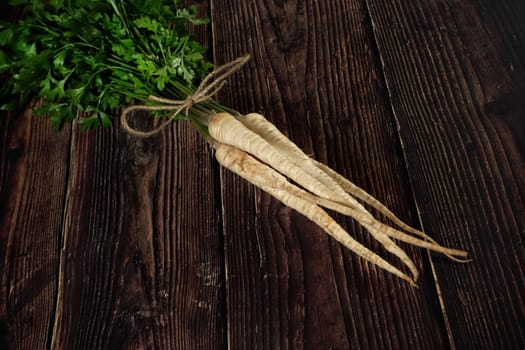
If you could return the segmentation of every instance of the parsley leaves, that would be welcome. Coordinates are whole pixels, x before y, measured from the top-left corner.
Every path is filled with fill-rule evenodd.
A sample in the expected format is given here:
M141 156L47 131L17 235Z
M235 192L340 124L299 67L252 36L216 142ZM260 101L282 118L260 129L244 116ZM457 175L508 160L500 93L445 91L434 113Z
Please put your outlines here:
M10 5L25 5L26 16L16 23L0 22L0 74L5 73L9 76L4 86L0 87L0 100L7 101L0 109L11 109L35 96L43 100L42 106L34 110L34 114L45 114L49 116L55 129L60 129L64 123L72 121L79 112L83 112L80 122L84 130L111 124L111 111L133 100L146 101L149 95L156 95L172 98L184 98L194 90L193 83L207 73L212 66L204 57L206 48L192 38L186 28L187 24L207 24L207 20L197 19L195 7L180 8L180 0L53 0L46 1L29 0L11 0Z

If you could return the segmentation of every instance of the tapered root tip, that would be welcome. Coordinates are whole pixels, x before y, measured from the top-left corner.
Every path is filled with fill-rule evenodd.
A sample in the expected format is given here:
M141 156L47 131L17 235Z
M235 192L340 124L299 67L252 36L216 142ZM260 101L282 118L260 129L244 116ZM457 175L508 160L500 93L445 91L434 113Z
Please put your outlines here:
M468 258L464 257L465 258L459 258L448 256L448 258L456 262L461 263L469 263L473 261L473 259L472 258Z
M468 263L472 261L472 258L468 258L468 252L459 250L454 250L453 252L449 253L443 253L446 257L453 261L460 263Z
M408 282L412 287L418 287L417 283L418 277L418 275L414 275L413 278L412 278L405 274L401 274L403 275L399 275L397 276L404 280Z
M418 276L414 276L414 278L412 278L407 275L403 274L402 276L397 276L400 277L407 282L413 287L419 288L418 287L417 282Z
M417 282L419 278L419 274L417 274L412 277L414 278L412 278L408 281L411 285L412 286L417 288L418 287Z

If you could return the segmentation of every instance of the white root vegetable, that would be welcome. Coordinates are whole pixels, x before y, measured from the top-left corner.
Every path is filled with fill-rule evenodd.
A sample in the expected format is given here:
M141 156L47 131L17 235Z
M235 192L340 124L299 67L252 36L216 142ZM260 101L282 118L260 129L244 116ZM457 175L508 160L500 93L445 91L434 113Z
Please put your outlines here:
M415 286L415 280L411 278L354 239L322 209L316 204L292 193L287 190L289 183L284 177L268 166L259 161L244 151L232 146L220 143L215 143L215 157L220 164L229 170L237 174L282 202L284 204L304 215L318 225L326 232L349 249L366 260L407 281ZM414 277L417 278L417 269Z
M258 119L259 123L251 123L252 130L241 123L231 115L223 113L214 117L208 127L211 136L218 141L233 145L248 152L288 176L307 189L321 196L325 193L329 195L326 198L339 198L347 205L356 209L354 214L357 221L373 217L358 201L346 193L337 183L318 169L297 146L295 152L297 156L287 154L286 150L279 149L286 145L287 138L283 135L270 123L263 117L257 114L252 114L243 118L246 122ZM397 256L406 263L416 279L418 274L417 269L412 261L401 248L396 245L385 233L370 226L369 232L389 251ZM319 186L334 190L331 192L319 190ZM266 142L265 137L270 137L272 133L271 142ZM241 140L248 140L251 142L245 143Z
M307 217L353 252L376 265L413 284L418 279L418 270L412 260L391 238L417 246L429 249L443 254L456 261L464 261L456 257L467 257L466 252L441 246L426 234L404 223L374 197L325 165L310 158L263 116L255 113L242 117L240 121L228 113L218 113L213 116L208 126L209 133L214 142L217 160L224 166ZM361 225L390 252L399 258L409 269L413 277L409 277L404 273L358 242L330 217L320 206L333 210L353 218ZM415 237L378 221L355 197L374 208L399 227L421 238ZM303 189L288 181L285 176L303 187Z

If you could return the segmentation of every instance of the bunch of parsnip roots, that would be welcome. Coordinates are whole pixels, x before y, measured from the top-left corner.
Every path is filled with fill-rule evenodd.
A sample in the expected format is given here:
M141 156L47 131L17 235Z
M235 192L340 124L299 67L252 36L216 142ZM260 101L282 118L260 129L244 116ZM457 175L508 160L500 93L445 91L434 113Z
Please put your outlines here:
M370 262L415 285L418 278L418 270L412 260L392 239L394 239L444 254L455 261L463 261L468 254L464 251L444 247L424 233L405 224L375 198L327 166L309 157L262 115L254 113L237 118L227 113L217 113L211 119L208 128L215 151L216 158L220 164L307 217L318 225L326 232L349 249ZM358 242L341 227L322 207L326 208L351 217L361 224L385 249L399 258L410 269L411 277ZM395 228L379 221L362 205L360 201L374 208L400 228Z

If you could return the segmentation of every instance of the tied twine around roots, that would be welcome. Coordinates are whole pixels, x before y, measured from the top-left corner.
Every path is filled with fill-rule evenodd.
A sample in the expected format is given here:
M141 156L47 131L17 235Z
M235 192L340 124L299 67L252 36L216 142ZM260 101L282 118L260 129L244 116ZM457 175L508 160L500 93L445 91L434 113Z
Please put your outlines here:
M189 112L194 105L210 99L226 84L226 79L238 70L250 59L250 55L244 55L230 62L216 68L205 77L192 95L183 100L176 100L168 99L156 96L149 96L148 99L154 102L162 103L164 105L134 105L123 109L120 119L122 127L128 132L133 135L141 137L148 137L157 133L163 129L173 121L178 115L184 111L186 117L188 117ZM129 125L127 118L129 113L136 110L147 111L174 111L167 120L154 129L149 131L142 131L135 129Z

